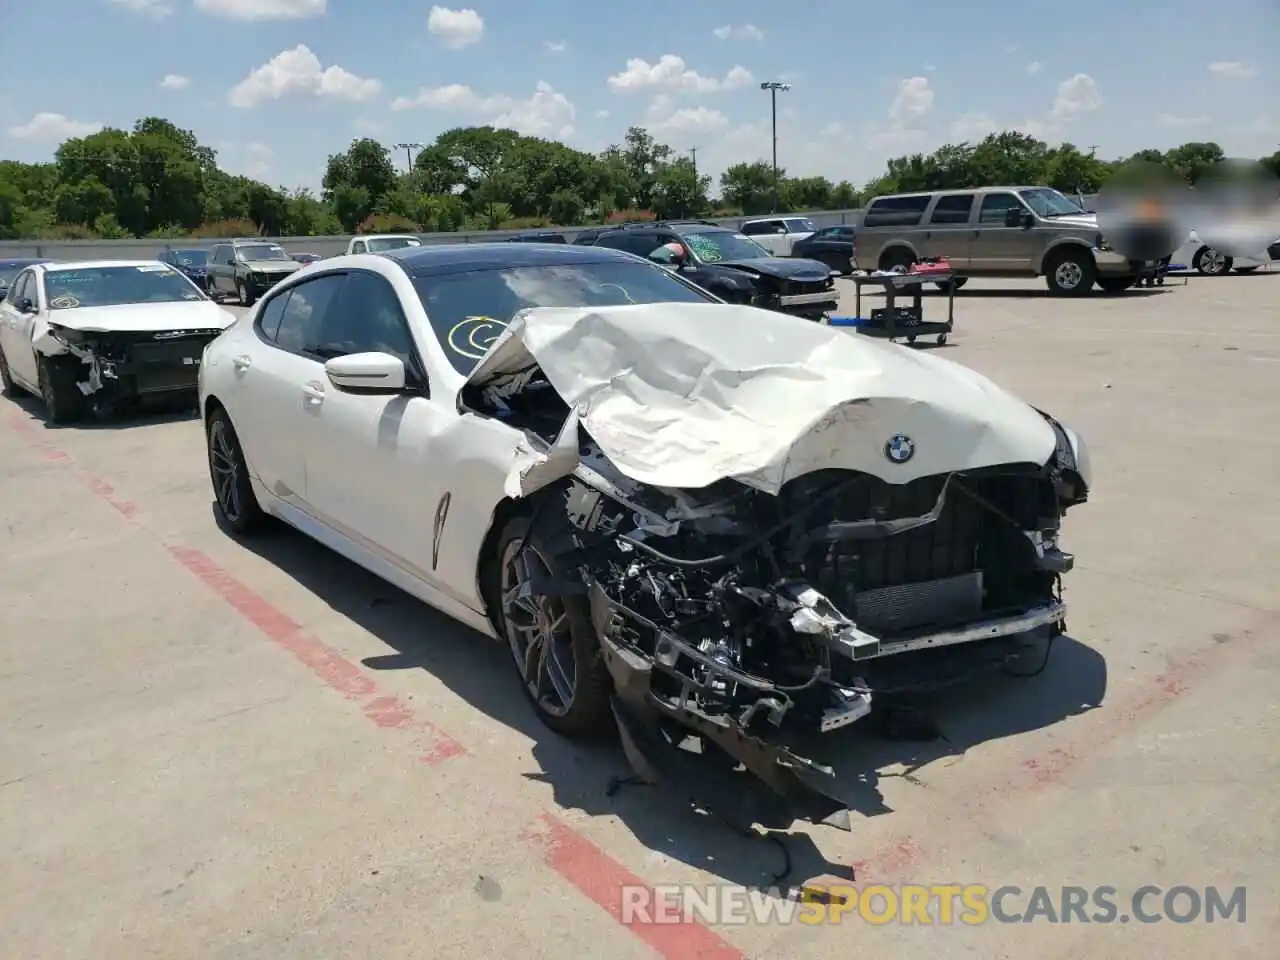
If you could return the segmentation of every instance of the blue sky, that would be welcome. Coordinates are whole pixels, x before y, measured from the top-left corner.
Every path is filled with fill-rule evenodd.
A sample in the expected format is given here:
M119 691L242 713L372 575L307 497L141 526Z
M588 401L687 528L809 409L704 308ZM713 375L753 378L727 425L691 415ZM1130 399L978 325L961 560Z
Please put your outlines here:
M217 149L223 167L287 186L318 186L326 157L364 134L386 142L427 142L448 127L496 121L593 151L619 141L628 125L640 123L681 152L697 146L698 167L715 174L731 162L769 157L769 101L758 82L777 79L793 84L779 99L779 163L790 172L864 182L881 172L886 157L1013 127L1056 141L1066 138L1110 156L1197 139L1216 139L1231 155L1258 156L1280 148L1280 6L1272 0L1240 0L1210 8L1186 1L956 4L917 0L898 24L877 14L880 4L724 0L588 3L581 0L459 0L455 5L399 0L7 0L0 40L0 158L47 160L61 138L105 125L126 127L142 115L166 116Z

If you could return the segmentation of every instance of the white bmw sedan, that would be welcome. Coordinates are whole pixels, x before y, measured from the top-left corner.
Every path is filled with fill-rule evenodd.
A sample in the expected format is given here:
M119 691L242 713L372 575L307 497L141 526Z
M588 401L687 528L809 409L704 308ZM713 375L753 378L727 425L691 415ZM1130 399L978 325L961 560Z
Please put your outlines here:
M589 245L497 244L424 247L322 260L284 280L204 352L199 384L211 479L220 518L236 534L248 534L270 513L452 617L508 644L524 690L540 718L560 733L589 736L621 725L641 751L693 738L740 761L777 791L830 813L842 805L806 783L796 770L828 770L791 752L792 734L834 730L864 717L882 676L901 686L904 673L877 666L917 650L905 673L931 685L948 671L1002 664L1030 642L1046 643L1064 629L1059 583L1074 561L1059 546L1059 518L1088 495L1090 464L1080 437L971 370L926 354L756 307L724 303L670 271L630 254Z

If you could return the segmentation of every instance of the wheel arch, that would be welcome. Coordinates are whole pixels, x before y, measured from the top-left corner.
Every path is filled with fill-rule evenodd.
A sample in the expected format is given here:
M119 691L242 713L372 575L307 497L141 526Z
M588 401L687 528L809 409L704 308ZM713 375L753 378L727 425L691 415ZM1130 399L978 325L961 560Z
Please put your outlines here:
M880 269L885 269L893 263L898 261L902 254L906 254L912 261L919 260L918 253L908 241L894 240L886 244L879 253L877 264Z
M1092 258L1092 248L1080 238L1068 237L1056 240L1050 243L1042 253L1036 266L1036 274L1041 276L1046 273L1046 267L1065 251L1070 250L1082 251Z
M478 594L484 606L484 612L494 629L495 637L500 637L501 624L497 620L499 579L497 565L500 538L507 525L516 517L535 513L546 491L540 491L531 497L519 499L504 497L495 507L477 555L475 574Z

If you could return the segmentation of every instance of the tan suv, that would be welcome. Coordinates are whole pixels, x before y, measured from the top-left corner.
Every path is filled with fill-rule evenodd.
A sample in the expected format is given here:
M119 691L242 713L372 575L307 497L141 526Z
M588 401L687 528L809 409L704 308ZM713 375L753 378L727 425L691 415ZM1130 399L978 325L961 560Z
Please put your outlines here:
M1132 286L1142 274L1156 265L1131 260L1110 249L1098 229L1096 215L1084 212L1078 205L1050 187L998 187L880 196L870 202L857 229L855 264L861 270L885 269L932 257L946 257L957 275L957 288L973 277L1044 277L1052 294L1064 296L1086 295L1095 283L1105 292L1118 292Z

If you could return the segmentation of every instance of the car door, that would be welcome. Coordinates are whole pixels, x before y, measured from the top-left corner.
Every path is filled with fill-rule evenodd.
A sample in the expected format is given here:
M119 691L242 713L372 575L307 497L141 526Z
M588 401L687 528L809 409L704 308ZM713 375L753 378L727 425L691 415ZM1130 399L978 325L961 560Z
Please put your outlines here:
M449 493L449 474L433 456L433 441L458 415L446 398L432 398L426 372L397 294L389 281L373 271L348 271L345 285L320 326L309 352L326 359L354 353L379 352L397 356L405 363L407 388L397 393L354 392L334 386L319 368L307 385L311 389L305 446L308 503L316 518L423 581L436 582L432 527L437 505Z
M959 271L968 267L973 244L973 228L971 221L975 204L975 193L945 193L937 196L930 211L927 215L925 229L917 246L918 253L923 257L938 257L947 259L953 268Z
M232 250L231 246L227 244L221 244L214 247L210 257L210 282L215 293L221 295L235 293L234 281L231 276Z
M232 355L236 383L234 396L225 399L252 470L273 495L306 510L308 481L303 451L310 424L320 410L309 385L323 377L323 363L310 351L317 338L318 326L343 285L344 273L326 273L292 285L264 299L257 313L251 336L246 337L243 352Z
M33 346L33 328L44 306L39 291L39 279L35 270L26 269L16 278L3 304L3 323L0 327L3 333L2 345L12 377L32 386L38 382L37 360Z
M1028 228L1021 226L1006 226L1006 217L1009 210L1029 212L1028 208L1014 193L1006 191L992 191L981 195L977 218L971 233L970 257L969 268L975 272L1027 274L1033 272L1033 245L1027 241Z

